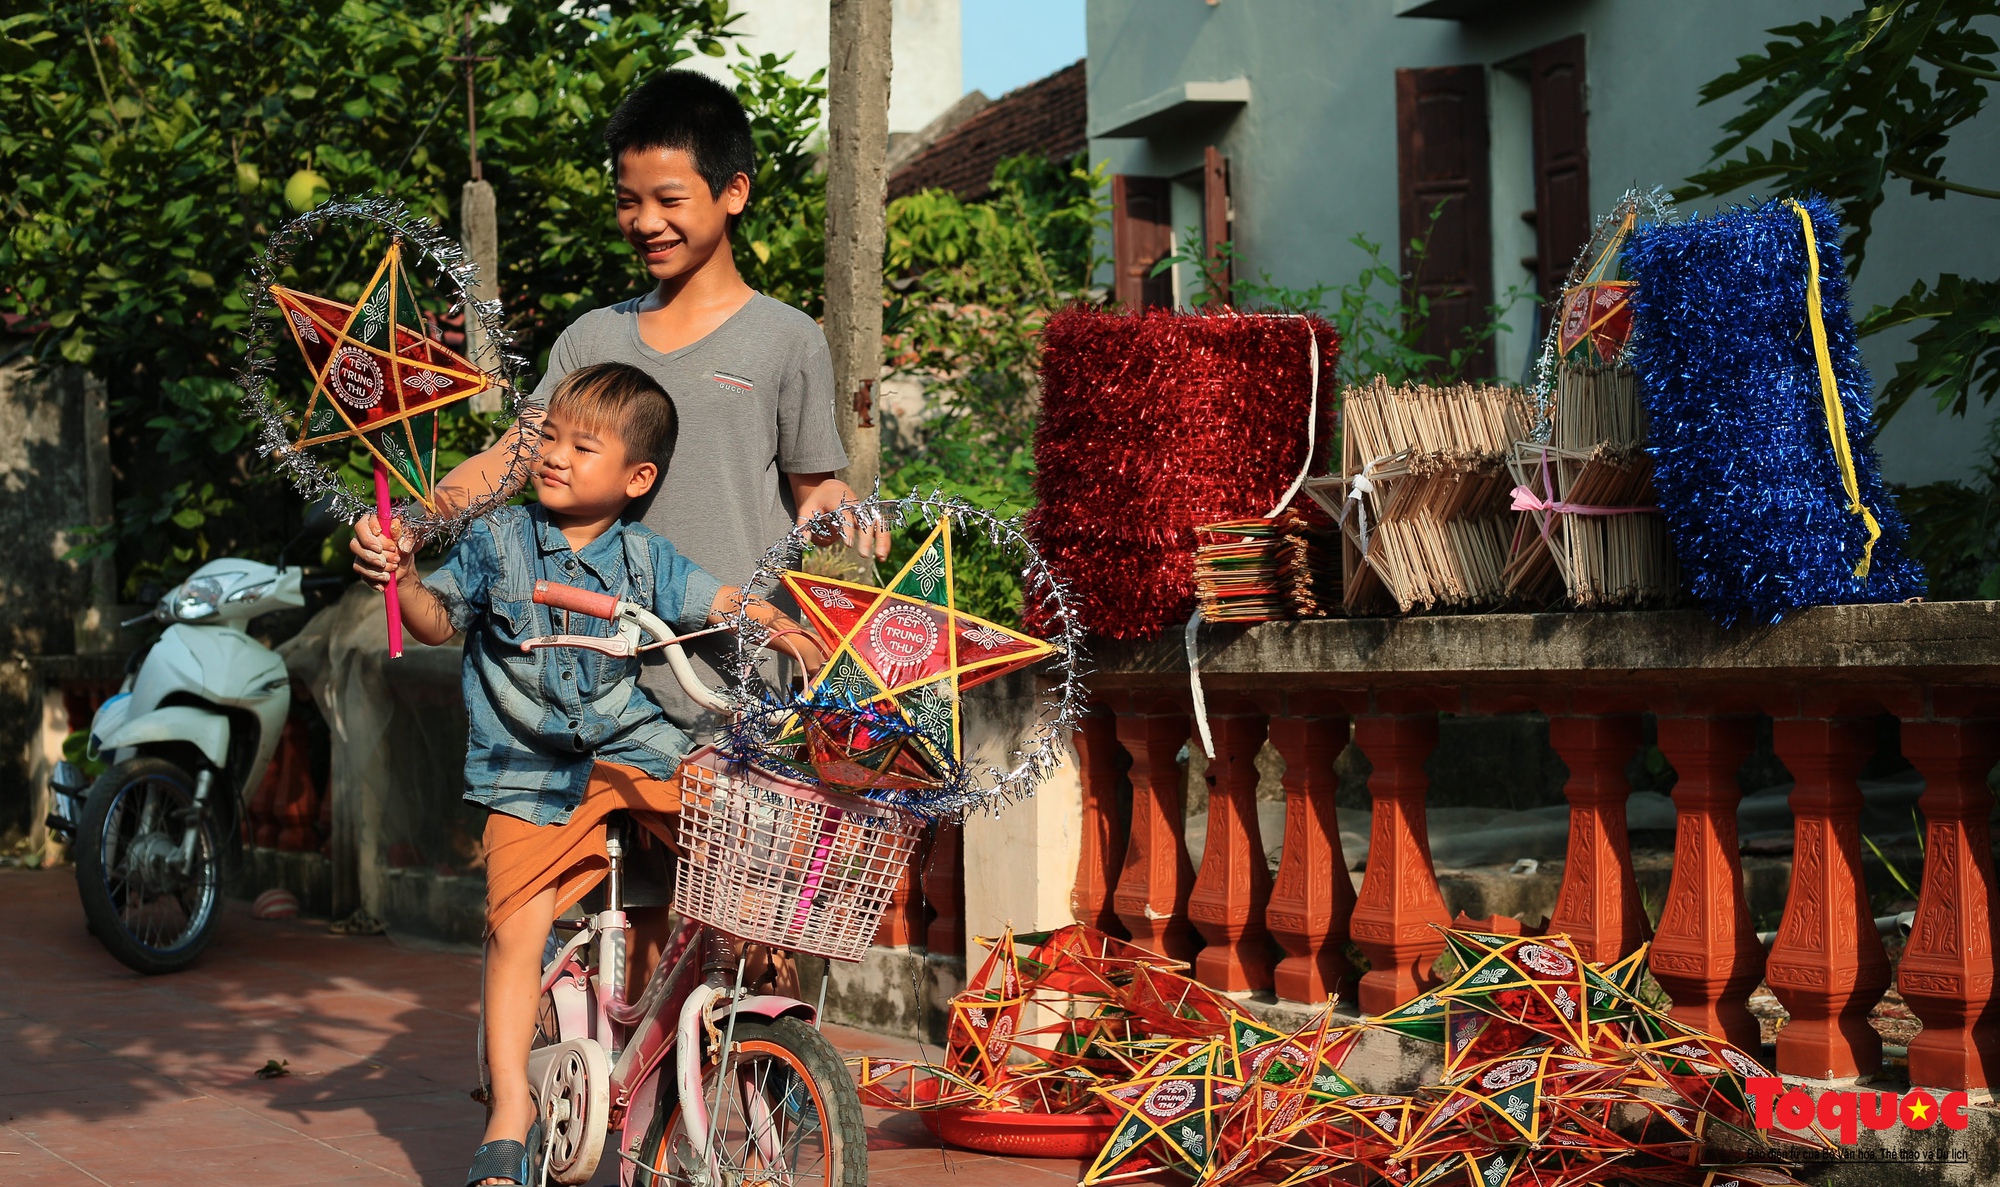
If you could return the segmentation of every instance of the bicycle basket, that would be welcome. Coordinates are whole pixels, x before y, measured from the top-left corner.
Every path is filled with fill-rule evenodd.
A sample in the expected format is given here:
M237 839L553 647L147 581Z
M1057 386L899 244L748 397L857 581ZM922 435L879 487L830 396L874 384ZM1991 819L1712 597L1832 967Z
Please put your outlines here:
M729 761L706 746L685 759L678 774L682 801L678 830L682 861L675 889L675 910L739 938L845 961L859 961L865 954L894 890L902 880L921 829L921 821L900 809L812 787Z

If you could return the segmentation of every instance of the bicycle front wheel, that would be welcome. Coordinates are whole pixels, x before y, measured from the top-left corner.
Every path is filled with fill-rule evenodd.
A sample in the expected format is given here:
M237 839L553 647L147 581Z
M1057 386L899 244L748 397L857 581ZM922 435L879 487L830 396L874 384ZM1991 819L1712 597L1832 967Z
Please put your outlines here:
M761 1187L865 1187L868 1178L865 1128L858 1093L838 1053L818 1030L799 1019L785 1018L772 1023L738 1021L729 1058L704 1068L704 1109L712 1114L712 1161L724 1184L755 1184ZM663 1100L641 1152L643 1163L657 1174L654 1182L681 1186L715 1181L701 1166L688 1136L670 1065L662 1075Z

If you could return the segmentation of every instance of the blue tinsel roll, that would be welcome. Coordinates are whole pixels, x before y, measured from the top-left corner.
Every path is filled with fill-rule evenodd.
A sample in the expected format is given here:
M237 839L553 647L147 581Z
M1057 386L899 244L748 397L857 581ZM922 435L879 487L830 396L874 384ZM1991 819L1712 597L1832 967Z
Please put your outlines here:
M1695 597L1725 626L1741 620L1775 622L1792 609L1813 605L1897 601L1924 593L1922 567L1904 551L1908 532L1881 479L1873 442L1872 388L1849 312L1837 213L1825 200L1814 196L1801 203L1811 216L1818 251L1823 320L1863 501L1882 529L1866 578L1853 576L1868 535L1862 518L1851 512L1829 433L1807 308L1808 261L1803 223L1789 204L1775 201L1674 224L1650 225L1634 233L1622 257L1628 275L1637 279L1632 359L1648 415L1657 493L1683 576Z

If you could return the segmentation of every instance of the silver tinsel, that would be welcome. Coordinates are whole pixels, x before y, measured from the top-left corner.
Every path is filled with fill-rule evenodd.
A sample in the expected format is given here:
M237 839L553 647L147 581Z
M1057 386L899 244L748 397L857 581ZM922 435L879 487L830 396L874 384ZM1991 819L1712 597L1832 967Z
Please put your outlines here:
M1558 366L1562 300L1569 287L1583 280L1594 260L1592 254L1603 237L1623 215L1628 206L1637 207L1639 224L1673 222L1677 216L1668 190L1657 186L1649 191L1628 190L1605 216L1601 217L1567 273L1563 283L1547 306L1548 326L1536 364L1535 379L1529 393L1534 404L1536 417L1529 436L1535 443L1548 444L1552 432L1556 375Z
M337 223L359 223L378 228L401 240L454 291L453 311L461 309L477 321L497 365L486 374L503 393L503 409L513 421L508 480L456 512L431 514L415 501L398 507L397 517L421 544L451 540L477 517L505 503L534 460L537 444L518 424L525 399L514 380L529 364L511 351L512 339L503 322L499 301L480 302L468 295L476 279L476 266L466 258L463 248L428 221L414 216L399 200L370 195L356 200L326 203L286 223L273 234L253 268L245 295L250 307L244 365L236 380L243 391L241 401L256 430L259 451L274 461L308 502L328 501L329 511L350 523L376 510L373 495L353 492L323 461L294 446L295 430L270 391L274 353L283 331L270 290L298 247Z
M1072 609L1067 585L1053 573L1015 520L1000 517L934 489L930 494L884 499L878 495L817 515L768 549L744 589L767 599L778 587L782 572L795 567L810 536L838 535L845 515L892 529L918 522L928 529L949 516L955 529L983 535L994 546L1021 555L1024 598L1057 628L1048 640L1057 650L1042 668L1053 677L1054 688L1040 706L1035 727L1006 770L968 760L956 785L922 804L922 815L960 821L976 810L995 810L1032 795L1035 788L1062 764L1070 735L1086 711L1082 645L1085 632ZM758 654L770 633L741 610L730 618L737 639L732 692L740 704L766 703L769 692L757 667Z

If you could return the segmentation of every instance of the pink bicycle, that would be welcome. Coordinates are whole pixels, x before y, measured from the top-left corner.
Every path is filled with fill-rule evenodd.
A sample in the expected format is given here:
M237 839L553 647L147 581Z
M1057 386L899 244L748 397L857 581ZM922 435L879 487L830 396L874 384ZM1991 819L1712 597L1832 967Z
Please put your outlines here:
M610 829L603 909L555 925L572 933L545 968L539 1033L529 1068L544 1137L537 1159L540 1181L580 1185L591 1180L613 1135L622 1185L708 1187L863 1187L867 1180L866 1138L859 1097L839 1054L818 1029L826 984L818 1007L789 997L746 994L735 939L836 959L859 960L903 872L921 827L915 817L894 808L768 775L703 748L687 759L679 773L683 802L673 903L679 919L658 967L636 1001L625 1001L624 847L618 826ZM620 657L662 647L679 681L700 704L727 714L731 703L699 682L669 629L641 606L566 586L537 583L534 601L617 623L614 637L558 635L528 641L523 647L583 647Z

